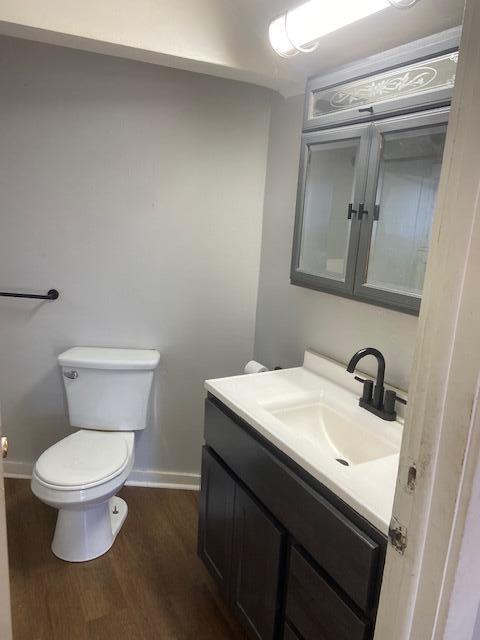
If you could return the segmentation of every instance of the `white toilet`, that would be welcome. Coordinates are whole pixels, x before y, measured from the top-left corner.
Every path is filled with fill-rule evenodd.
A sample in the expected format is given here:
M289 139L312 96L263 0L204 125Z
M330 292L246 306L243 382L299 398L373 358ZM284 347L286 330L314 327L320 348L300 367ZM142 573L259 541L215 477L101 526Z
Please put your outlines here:
M161 355L154 350L120 349L75 347L59 355L58 360L62 370L67 396L70 424L81 429L44 451L35 464L31 484L32 492L41 500L59 510L52 546L53 554L64 560L74 562L87 561L104 554L112 545L127 515L127 505L124 500L115 496L127 479L132 469L134 460L134 431L145 429L148 403L154 373Z

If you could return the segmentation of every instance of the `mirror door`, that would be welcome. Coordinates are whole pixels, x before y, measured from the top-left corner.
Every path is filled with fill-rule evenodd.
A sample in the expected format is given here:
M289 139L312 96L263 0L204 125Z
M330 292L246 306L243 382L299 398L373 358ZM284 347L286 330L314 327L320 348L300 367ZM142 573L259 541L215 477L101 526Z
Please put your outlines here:
M305 134L302 138L300 171L291 277L292 283L336 293L351 294L353 290L356 257L360 227L357 213L364 207L368 160L370 145L370 125L360 125L333 131L327 131Z
M448 109L442 109L434 113L428 112L400 117L371 125L373 130L366 196L366 212L363 216L355 282L355 292L359 297L418 314L421 299L436 198L440 174L447 127Z

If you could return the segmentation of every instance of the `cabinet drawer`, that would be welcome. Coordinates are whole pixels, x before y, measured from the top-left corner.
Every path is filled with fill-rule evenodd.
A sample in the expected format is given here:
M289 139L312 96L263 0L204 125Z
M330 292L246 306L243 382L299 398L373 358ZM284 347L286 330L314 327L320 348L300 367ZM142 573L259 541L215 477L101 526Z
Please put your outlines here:
M286 615L305 640L366 640L369 632L369 624L357 615L308 562L294 546L291 551L288 579Z
M241 426L211 401L206 399L205 436L207 442L253 493L354 602L364 611L373 611L378 593L379 572L383 569L384 548L358 527L248 432L246 427Z

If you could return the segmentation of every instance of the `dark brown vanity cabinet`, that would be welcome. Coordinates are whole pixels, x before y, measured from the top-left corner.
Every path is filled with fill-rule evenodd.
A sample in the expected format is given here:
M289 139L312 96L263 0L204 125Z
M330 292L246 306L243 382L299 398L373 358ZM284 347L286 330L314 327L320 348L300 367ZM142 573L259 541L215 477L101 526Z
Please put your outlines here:
M387 541L385 536L214 397L210 395L206 402L205 421L205 446L203 450L199 529L199 555L217 582L251 638L266 640L371 640L373 634Z

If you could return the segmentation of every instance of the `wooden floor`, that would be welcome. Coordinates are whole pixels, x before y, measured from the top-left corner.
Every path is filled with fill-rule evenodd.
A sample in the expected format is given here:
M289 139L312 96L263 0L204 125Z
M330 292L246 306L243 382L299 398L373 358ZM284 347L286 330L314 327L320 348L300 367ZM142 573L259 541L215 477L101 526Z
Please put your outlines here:
M31 494L28 480L6 480L7 517L14 640L246 640L243 632L227 610L212 580L196 556L197 494L193 492L126 487L119 493L129 505L128 517L112 549L104 557L82 564L67 563L55 558L50 549L57 511L43 504Z

